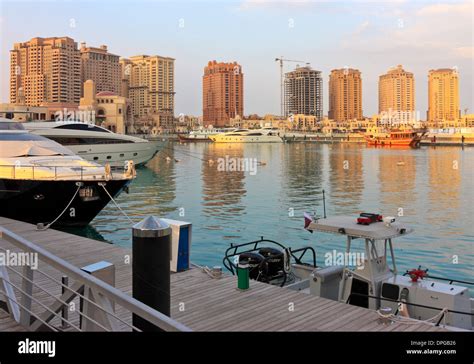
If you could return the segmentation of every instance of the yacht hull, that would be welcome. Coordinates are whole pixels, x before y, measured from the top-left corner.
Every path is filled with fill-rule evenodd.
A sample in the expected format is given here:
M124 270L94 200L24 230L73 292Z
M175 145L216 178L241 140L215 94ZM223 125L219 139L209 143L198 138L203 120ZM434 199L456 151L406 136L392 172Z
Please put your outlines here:
M198 136L186 134L178 134L178 137L180 141L185 142L211 142L211 140L208 135L202 136Z
M67 206L79 188L75 181L44 181L9 179L0 179L0 216L35 224L39 223L48 224L54 221ZM100 181L82 181L82 186L65 212L52 226L84 226L90 223L103 208L110 202L110 198L103 187L99 185ZM131 180L124 179L105 181L105 187L112 197L118 196Z
M256 137L250 136L229 136L219 135L217 136L211 136L210 138L213 142L218 143L282 143L283 141L281 137L277 136L254 136Z
M81 145L64 145L69 149L79 156L87 160L102 164L108 163L114 166L123 166L128 160L133 160L135 165L138 166L143 165L153 158L160 151L160 142L150 141L146 143L102 144L97 144L91 145L87 144Z

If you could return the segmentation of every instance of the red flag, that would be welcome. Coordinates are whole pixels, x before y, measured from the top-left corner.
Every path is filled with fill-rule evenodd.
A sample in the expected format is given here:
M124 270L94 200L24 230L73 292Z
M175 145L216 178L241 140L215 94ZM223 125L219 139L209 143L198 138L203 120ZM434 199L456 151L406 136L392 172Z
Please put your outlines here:
M304 229L308 230L309 232L313 233L313 231L309 229L308 228L311 222L312 224L313 220L313 219L311 215L310 214L305 212L304 215Z

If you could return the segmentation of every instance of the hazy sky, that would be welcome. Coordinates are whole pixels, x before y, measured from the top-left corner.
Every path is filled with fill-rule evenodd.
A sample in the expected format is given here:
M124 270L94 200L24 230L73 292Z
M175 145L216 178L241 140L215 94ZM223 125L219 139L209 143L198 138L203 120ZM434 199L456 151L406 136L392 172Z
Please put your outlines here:
M378 76L399 63L415 74L416 88L416 108L425 120L427 104L427 74L429 69L458 67L460 77L461 109L467 108L474 114L474 97L473 4L471 0L434 2L430 1L347 1L343 2L307 0L295 1L268 1L264 0L232 1L106 1L16 1L0 0L0 102L8 102L9 52L15 42L26 41L34 37L68 36L92 46L107 45L110 52L126 57L141 54L169 56L175 58L176 113L201 115L203 68L209 60L236 61L242 65L244 74L244 113L279 113L279 66L273 59L283 54L285 58L309 62L313 68L323 72L324 115L328 110L328 75L332 68L352 67L361 70L363 81L363 110L366 117L378 113ZM293 69L296 64L285 64L285 72Z

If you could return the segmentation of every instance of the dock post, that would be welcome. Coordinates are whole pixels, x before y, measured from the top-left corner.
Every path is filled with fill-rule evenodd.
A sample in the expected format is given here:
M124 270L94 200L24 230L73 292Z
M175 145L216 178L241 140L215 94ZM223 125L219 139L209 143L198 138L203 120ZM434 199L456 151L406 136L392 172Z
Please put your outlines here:
M167 222L154 216L150 216L133 226L133 239L132 252L133 256L132 271L132 283L133 297L165 315L170 316L170 269L171 247L171 228ZM138 316L133 315L133 325L143 331L161 331L159 328Z
M69 319L68 312L68 307L69 306L65 305L62 307L61 314L62 318L61 323L61 328L65 328L69 327L68 323L67 323ZM63 275L61 278L61 282L62 284L61 289L61 293L63 296L66 292L66 286L69 286L69 281L68 276ZM80 316L80 320L82 321L82 316Z

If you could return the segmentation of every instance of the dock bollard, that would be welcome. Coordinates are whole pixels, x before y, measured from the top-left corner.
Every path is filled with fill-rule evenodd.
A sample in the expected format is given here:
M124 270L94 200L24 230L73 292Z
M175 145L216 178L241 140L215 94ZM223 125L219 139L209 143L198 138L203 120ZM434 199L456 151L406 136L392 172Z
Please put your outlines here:
M132 272L132 283L133 297L165 315L170 316L170 268L171 246L171 229L168 223L154 216L150 216L133 226L133 240L132 251L133 255ZM154 325L137 315L133 315L133 325L143 331L162 331Z
M242 290L246 290L249 289L249 265L248 261L243 261L238 263L237 268L238 288L238 289Z

